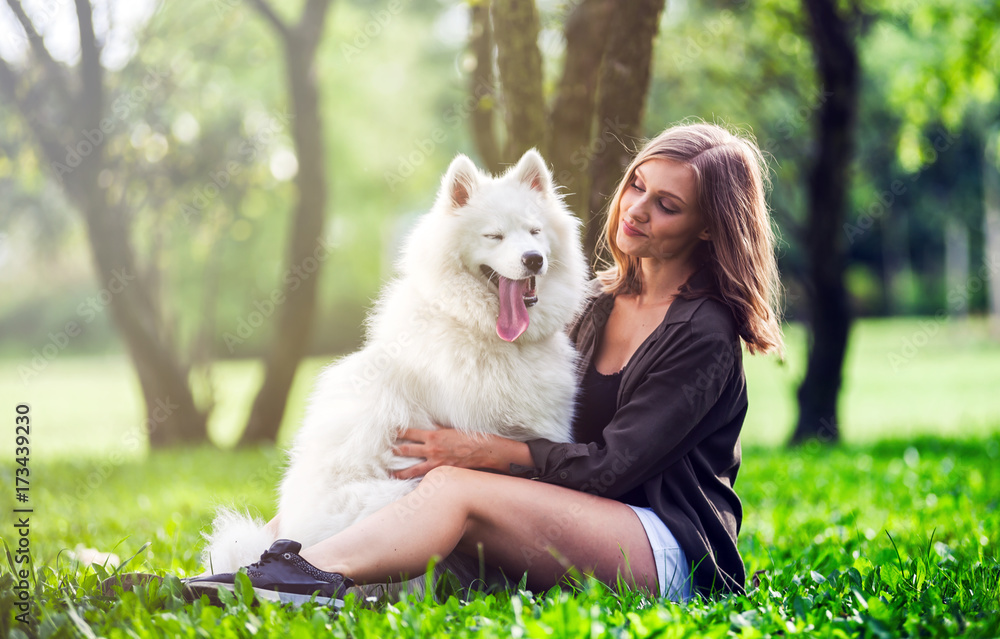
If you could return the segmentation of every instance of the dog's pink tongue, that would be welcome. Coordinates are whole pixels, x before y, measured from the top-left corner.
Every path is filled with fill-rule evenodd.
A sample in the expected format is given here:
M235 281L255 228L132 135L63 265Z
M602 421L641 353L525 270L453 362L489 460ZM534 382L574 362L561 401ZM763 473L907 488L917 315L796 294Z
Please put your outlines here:
M497 321L497 334L505 341L512 342L527 330L529 322L528 312L524 302L524 295L530 282L529 280L511 280L499 275L499 293L500 311Z

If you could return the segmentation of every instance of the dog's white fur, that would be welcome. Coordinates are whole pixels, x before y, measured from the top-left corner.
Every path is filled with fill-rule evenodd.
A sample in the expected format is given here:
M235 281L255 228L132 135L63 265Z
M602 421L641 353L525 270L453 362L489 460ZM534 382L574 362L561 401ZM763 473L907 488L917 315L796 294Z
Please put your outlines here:
M387 286L369 317L366 347L325 368L317 380L280 489L277 538L260 522L223 508L217 516L204 557L206 567L215 572L231 571L256 560L275 538L295 539L305 547L328 537L413 490L417 480L393 480L388 472L420 461L393 456L391 447L404 427L432 429L436 423L470 433L492 433L522 441L540 436L555 441L569 441L575 388L575 352L563 330L582 304L587 268L580 245L578 220L564 207L542 157L532 149L501 178L485 175L464 155L457 156L446 173L434 208L420 219L408 239L399 267L401 275ZM484 264L508 279L523 279L531 275L521 263L526 251L539 251L545 263L536 277L537 304L529 308L530 325L513 343L497 336L498 291L479 268Z

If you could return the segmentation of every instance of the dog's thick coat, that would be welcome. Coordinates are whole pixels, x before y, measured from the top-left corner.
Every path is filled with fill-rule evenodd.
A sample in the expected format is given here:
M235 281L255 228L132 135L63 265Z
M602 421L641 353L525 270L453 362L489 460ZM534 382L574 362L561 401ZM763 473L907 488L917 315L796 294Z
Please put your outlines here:
M400 276L387 286L369 317L366 347L328 366L318 377L302 426L296 436L280 491L278 538L292 539L308 546L334 534L411 491L417 480L395 480L388 473L420 460L395 457L391 448L402 428L452 427L467 433L497 434L520 441L538 437L569 442L575 389L575 352L563 330L582 304L587 270L579 240L578 221L563 205L541 156L532 150L499 179L481 173L467 157L460 155L449 166L433 209L420 219L407 241L399 266ZM205 555L206 567L215 572L230 571L251 562L276 539L260 523L223 508L214 523Z

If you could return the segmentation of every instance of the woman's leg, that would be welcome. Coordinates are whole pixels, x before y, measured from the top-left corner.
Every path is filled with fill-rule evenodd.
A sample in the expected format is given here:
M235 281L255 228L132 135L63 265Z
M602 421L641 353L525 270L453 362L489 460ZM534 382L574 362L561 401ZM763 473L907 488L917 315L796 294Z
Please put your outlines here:
M620 502L541 482L452 467L433 468L412 493L337 534L300 552L302 557L323 570L342 573L361 583L383 582L423 574L431 557L445 557L456 550L476 557L481 544L487 564L498 566L515 579L527 571L529 586L535 589L550 588L564 575L569 565L593 574L604 583L614 584L619 573L629 582L658 594L655 560L644 530L634 511Z

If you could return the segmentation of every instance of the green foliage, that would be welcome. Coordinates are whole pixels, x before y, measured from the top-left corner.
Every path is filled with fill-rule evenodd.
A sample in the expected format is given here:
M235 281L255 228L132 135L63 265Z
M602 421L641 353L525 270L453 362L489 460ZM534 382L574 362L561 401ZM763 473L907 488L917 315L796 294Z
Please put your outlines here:
M749 573L767 571L748 596L676 606L632 592L615 593L588 581L576 592L480 594L467 599L446 584L438 584L439 602L410 599L371 607L355 600L339 618L316 606L293 611L266 604L256 609L236 602L227 611L178 601L172 581L108 599L98 595L97 586L106 570L75 565L66 551L81 545L134 558L123 570L187 576L199 572L200 536L219 505L231 505L270 518L284 461L283 451L269 448L230 452L207 448L149 454L141 442L131 445L140 411L128 366L122 359L60 358L23 392L41 429L32 454L32 556L35 562L30 592L45 636L172 636L263 635L407 636L449 634L472 636L761 636L796 633L811 636L995 636L1000 630L1000 429L996 362L1000 345L987 339L984 322L943 322L927 319L863 320L856 325L845 369L844 428L847 445L832 450L814 444L791 451L768 447L784 443L794 412L793 390L804 368L804 330L790 326L788 364L780 365L771 357L745 358L751 406L744 432L744 462L736 485L746 512L739 542ZM216 437L231 443L261 371L256 361L218 363L213 372L219 384ZM308 360L293 390L284 438L298 422L307 392L324 359ZM0 638L17 629L9 569L0 561ZM11 442L0 441L0 486L14 485ZM11 513L13 494L0 491L0 511ZM22 384L0 369L0 385L13 388ZM9 546L16 541L9 526L0 535Z
M221 0L188 6L164 2L147 24L138 26L135 54L107 75L109 131L101 146L111 165L102 179L114 195L123 195L133 228L132 238L141 268L153 275L151 296L162 306L166 332L186 361L207 342L213 356L249 356L263 353L271 335L272 315L240 343L226 340L283 285L289 266L284 263L287 233L295 201L290 175L273 169L293 150L285 61L277 36L250 3ZM316 63L323 121L330 196L324 239L335 251L324 263L312 349L321 352L343 352L358 346L364 309L392 271L401 236L413 215L430 207L441 172L467 139L464 78L455 70L462 42L443 39L434 30L442 8L425 2L402 2L384 15L363 3L337 2L331 11ZM78 317L76 306L100 289L90 273L85 235L76 212L64 201L27 128L16 111L0 109L0 194L9 205L0 210L0 258L29 265L10 283L0 279L0 325L7 348L21 352L25 343L39 342ZM101 314L73 344L83 352L108 349L116 343L107 312ZM72 256L50 266L42 263L61 253Z
M971 272L982 266L982 153L996 120L1000 74L996 25L1000 17L996 2L943 0L925 2L887 0L857 4L862 12L856 27L861 65L861 99L848 216L843 237L851 261L875 276L861 282L853 272L854 309L861 315L932 313L950 308L943 280L946 222L958 220L969 237ZM829 97L818 88L806 20L799 2L792 0L739 1L720 0L712 3L673 3L665 15L658 43L645 130L650 135L675 122L691 116L749 129L772 158L773 186L769 200L783 241L779 261L787 285L803 278L802 223L806 216L805 185L813 155L817 111ZM971 309L985 309L985 296L969 290ZM797 318L801 300L790 299L789 315ZM915 287L899 282L912 274Z
M122 570L181 576L198 573L199 531L209 524L214 506L242 492L264 460L276 457L276 451L221 454L214 450L154 453L145 462L125 464L87 500L40 501L33 518L33 566L29 589L39 636L171 637L182 636L392 636L561 637L598 636L725 636L758 637L792 634L821 637L875 636L880 637L996 636L1000 629L1000 437L981 440L924 439L906 443L889 442L829 450L817 447L788 451L754 447L746 449L737 488L744 502L745 517L740 546L750 573L766 570L747 595L677 605L625 590L616 592L585 578L575 590L494 592L468 595L443 589L437 599L412 597L372 604L351 597L339 616L312 604L295 610L266 603L254 608L244 583L224 609L181 602L175 578L103 597L98 585L113 569L75 564L62 550L82 543L130 557ZM81 477L99 470L99 463L58 463L38 464L33 473L52 495L65 491ZM0 629L5 636L22 636L23 628L14 620L16 595L9 566L0 569Z
M187 361L207 346L211 356L254 356L264 352L274 322L269 319L241 343L227 341L283 281L285 241L295 194L287 174L277 177L271 167L292 149L284 60L276 35L249 3L220 0L209 3L164 3L134 34L134 52L107 73L107 110L113 124L102 147L111 164L101 183L125 198L134 225L133 240L142 268L158 275L151 293L163 309L165 331ZM995 138L998 97L997 3L988 0L882 0L865 4L859 35L863 85L849 221L864 232L848 236L851 260L871 274L857 291L856 308L861 314L932 313L949 307L943 282L944 222L959 219L969 230L971 267L981 265L981 166L986 140ZM442 171L455 152L471 152L463 5L423 0L376 7L362 2L334 2L317 62L330 192L327 233L336 250L324 264L312 352L345 352L359 344L363 311L390 273L400 240L412 218L430 206ZM798 232L805 217L804 184L813 150L815 112L826 98L818 89L804 15L797 0L716 0L708 3L668 2L654 54L653 75L644 127L647 135L691 116L750 129L773 158L772 208L784 243L779 256L786 283L794 287L804 268ZM76 308L100 289L90 273L84 228L52 178L25 121L10 108L0 112L0 230L0 263L13 274L0 280L0 350L23 353L80 316ZM561 67L561 31L571 3L540 3L548 90ZM114 349L117 338L105 311L72 344L76 353ZM906 187L884 212L880 200L896 180ZM985 295L971 293L970 309L985 308ZM287 18L298 13L302 3L278 7ZM801 301L790 299L792 318Z

